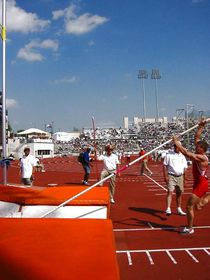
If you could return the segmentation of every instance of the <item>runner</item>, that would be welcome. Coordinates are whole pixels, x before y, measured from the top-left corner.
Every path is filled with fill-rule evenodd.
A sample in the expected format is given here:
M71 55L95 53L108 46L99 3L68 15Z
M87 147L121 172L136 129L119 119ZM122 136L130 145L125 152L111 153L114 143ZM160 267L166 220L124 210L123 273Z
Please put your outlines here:
M198 129L195 135L195 146L196 150L195 153L189 151L181 145L179 141L177 136L172 136L175 144L185 156L191 159L193 163L192 169L194 181L193 187L193 191L190 197L187 202L187 214L188 226L183 229L182 233L187 234L193 234L194 232L193 226L194 216L194 208L201 208L204 203L204 198L208 189L208 180L207 176L208 160L206 153L208 146L207 142L203 140L200 140L206 121L202 119L199 124Z

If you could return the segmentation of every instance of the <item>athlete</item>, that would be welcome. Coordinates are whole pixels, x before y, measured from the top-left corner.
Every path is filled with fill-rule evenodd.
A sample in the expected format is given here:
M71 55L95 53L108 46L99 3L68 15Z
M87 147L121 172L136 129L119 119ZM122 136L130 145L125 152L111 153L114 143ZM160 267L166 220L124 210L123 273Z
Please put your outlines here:
M194 216L194 209L201 209L209 200L208 196L206 199L206 194L208 190L208 181L207 174L208 162L208 158L206 154L208 148L208 144L205 140L200 140L202 133L206 123L206 121L202 119L199 124L197 132L196 132L194 141L196 150L195 153L189 151L182 146L177 136L173 136L173 140L175 145L179 148L180 152L190 159L191 159L193 163L192 168L193 177L194 181L193 187L193 191L190 197L187 202L187 216L188 226L183 229L182 233L187 234L193 234L194 232L193 226Z

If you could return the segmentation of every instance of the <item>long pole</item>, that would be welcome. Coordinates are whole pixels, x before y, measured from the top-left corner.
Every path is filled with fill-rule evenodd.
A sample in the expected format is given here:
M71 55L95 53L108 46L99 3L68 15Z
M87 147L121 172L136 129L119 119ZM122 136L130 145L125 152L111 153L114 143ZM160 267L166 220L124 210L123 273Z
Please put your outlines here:
M95 124L95 120L93 116L92 117L92 121L93 131L94 145L94 150L95 148L94 152L95 156L95 160L97 160L96 144L96 133Z
M2 51L2 155L3 159L6 159L7 155L6 146L6 0L3 0L2 3L2 30L1 35L3 44ZM3 170L3 184L7 185L7 171L6 164L4 161Z
M95 163L96 165L95 164L96 168L96 172L97 180L99 180L99 173L98 169L97 156L97 152L96 137L96 130L95 123L95 119L92 115L92 122L93 130L94 146Z
M93 185L79 193L65 201L61 204L57 206L53 209L47 212L40 217L43 218L51 214L60 208L64 206L73 200L84 194L105 181L109 179L115 175L122 172L128 168L132 165L146 157L150 154L173 141L170 139L167 141L155 148L143 155L126 165L116 171L105 178L99 181ZM181 136L198 127L198 124L195 125L182 133L179 135ZM209 118L205 121L208 122L210 121L210 118Z

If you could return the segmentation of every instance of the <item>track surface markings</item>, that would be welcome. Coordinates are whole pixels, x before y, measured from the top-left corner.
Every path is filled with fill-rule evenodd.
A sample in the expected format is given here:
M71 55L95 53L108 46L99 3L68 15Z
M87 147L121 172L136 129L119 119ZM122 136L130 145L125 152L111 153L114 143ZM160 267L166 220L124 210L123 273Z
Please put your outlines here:
M182 229L179 227L162 227L156 228L151 225L151 223L148 223L149 227L147 228L129 228L115 229L112 231L117 232L124 232L141 231L154 231L171 230L177 230L175 231ZM195 226L192 228L197 229L202 229L207 230L205 229L210 229L210 226Z
M162 249L158 249L140 250L126 250L116 251L117 254L126 254L127 256L128 261L128 265L131 266L133 265L132 256L133 253L138 254L146 254L147 257L150 264L151 265L155 265L155 263L152 257L152 253L161 252L166 253L169 258L173 264L178 264L178 263L172 254L172 252L186 252L189 256L195 263L199 263L199 260L194 256L192 252L194 251L198 251L205 252L209 257L210 255L210 251L209 253L210 247L201 247L199 248L178 248Z

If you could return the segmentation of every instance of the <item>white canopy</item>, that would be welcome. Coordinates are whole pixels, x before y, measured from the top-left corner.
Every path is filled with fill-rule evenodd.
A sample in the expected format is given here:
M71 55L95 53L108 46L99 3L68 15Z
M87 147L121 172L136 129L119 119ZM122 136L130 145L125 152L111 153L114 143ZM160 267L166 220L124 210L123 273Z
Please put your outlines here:
M32 128L25 130L16 134L21 135L27 135L31 134L34 135L32 134L37 135L43 134L41 135L45 134L43 135L49 135L49 133L45 131L35 128Z

